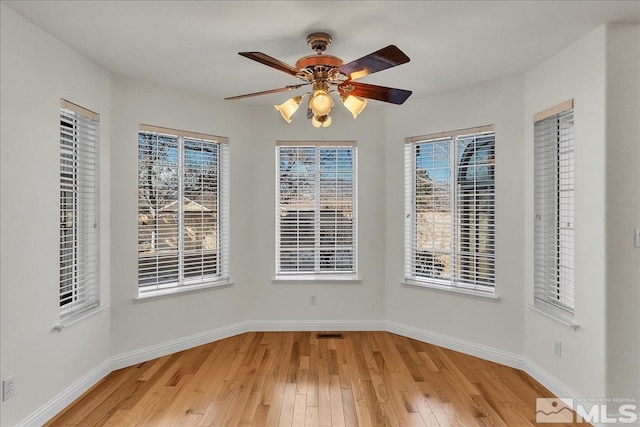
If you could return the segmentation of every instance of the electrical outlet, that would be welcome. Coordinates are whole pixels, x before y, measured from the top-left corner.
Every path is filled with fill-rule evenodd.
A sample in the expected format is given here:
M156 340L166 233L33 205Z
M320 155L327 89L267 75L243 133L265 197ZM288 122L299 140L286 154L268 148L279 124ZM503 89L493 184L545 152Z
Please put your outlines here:
M561 358L562 349L562 345L561 341L555 341L554 339L553 346L553 352L556 357Z
M15 376L12 376L2 381L2 400L5 401L13 397L15 393Z
M310 305L316 305L317 303L317 298L315 294L312 294L310 298Z
M635 228L634 233L634 247L636 248L640 248L640 228Z

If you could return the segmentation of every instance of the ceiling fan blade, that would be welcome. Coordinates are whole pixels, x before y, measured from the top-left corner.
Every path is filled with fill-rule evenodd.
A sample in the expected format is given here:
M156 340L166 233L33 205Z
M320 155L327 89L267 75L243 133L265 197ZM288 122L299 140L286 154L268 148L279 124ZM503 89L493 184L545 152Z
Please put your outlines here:
M370 54L341 66L338 70L345 75L347 75L349 80L354 80L376 72L400 65L410 61L410 58L394 45L390 45Z
M292 75L297 76L301 71L296 68L276 59L265 54L260 52L239 52L238 54L242 56L255 61Z
M399 105L403 104L412 93L412 91L375 85L359 83L357 82L345 82L338 87L339 91L346 94L367 98ZM352 90L348 90L352 87Z
M240 99L257 96L270 94L282 92L287 91L294 90L311 83L304 83L302 84L286 86L281 88L252 93L236 96L224 98L226 100L233 100Z

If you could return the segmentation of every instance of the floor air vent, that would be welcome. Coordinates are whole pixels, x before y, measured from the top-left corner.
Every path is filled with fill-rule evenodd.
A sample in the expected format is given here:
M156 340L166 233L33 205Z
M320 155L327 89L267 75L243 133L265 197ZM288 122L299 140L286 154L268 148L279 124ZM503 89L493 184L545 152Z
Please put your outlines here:
M342 339L344 338L344 334L340 333L318 333L316 337L318 339Z

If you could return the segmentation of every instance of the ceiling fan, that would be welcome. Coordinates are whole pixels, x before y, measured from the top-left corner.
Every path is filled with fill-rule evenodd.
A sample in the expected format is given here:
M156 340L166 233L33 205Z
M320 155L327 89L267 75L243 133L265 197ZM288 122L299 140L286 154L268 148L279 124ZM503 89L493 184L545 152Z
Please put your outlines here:
M409 57L394 45L390 45L354 61L344 64L340 58L323 53L332 41L329 33L317 32L307 35L308 46L317 53L300 58L293 67L261 52L239 52L240 55L299 78L303 83L280 88L225 98L231 100L295 90L308 85L312 86L312 91L293 97L281 104L275 106L287 123L291 123L291 118L306 95L310 96L308 104L307 116L315 127L328 127L331 122L330 112L334 104L330 94L337 93L344 106L350 111L355 119L365 107L368 99L372 99L399 105L404 103L413 91L361 83L354 81L370 74L400 65L410 61Z

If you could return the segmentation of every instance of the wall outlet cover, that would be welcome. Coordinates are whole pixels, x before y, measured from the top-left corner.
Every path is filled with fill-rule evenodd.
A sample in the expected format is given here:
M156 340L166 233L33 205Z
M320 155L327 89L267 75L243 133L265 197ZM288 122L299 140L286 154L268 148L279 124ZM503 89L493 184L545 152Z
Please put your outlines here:
M2 381L2 400L5 401L13 397L15 393L15 376L12 376Z

